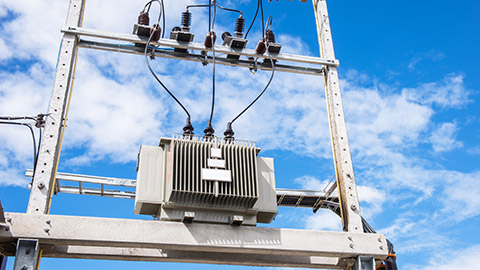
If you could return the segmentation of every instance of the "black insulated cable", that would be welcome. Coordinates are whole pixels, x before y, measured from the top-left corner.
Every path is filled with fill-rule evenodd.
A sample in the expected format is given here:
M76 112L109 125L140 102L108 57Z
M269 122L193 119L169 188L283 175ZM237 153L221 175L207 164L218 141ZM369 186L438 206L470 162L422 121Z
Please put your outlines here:
M215 77L216 73L215 42L215 37L214 28L216 16L216 9L217 5L215 0L213 0L213 15L211 23L210 32L209 30L210 39L212 43L212 58L213 62L212 79L212 100L211 111L209 119L207 123L207 127L204 131L205 137L209 137L213 136L214 132L215 132L212 126L212 121L214 112L215 100L215 90L216 85L215 83L216 79Z
M244 38L247 39L247 37L257 17L260 5L260 1L262 0L258 0L257 2L257 6L255 14L253 19L246 33Z
M259 0L261 12L262 28L262 36L264 39L265 35L265 31L264 33L265 29L264 31L265 27L264 22L264 17L263 4L262 0Z
M139 24L142 24L148 25L149 22L148 15L149 14L152 3L156 2L159 3L160 7L160 11L159 18L157 22L157 25L159 25L160 19L161 16L164 15L162 19L162 30L161 37L164 38L165 32L165 24L166 26L165 17L165 13L164 4L163 0L152 0L148 2L147 2L141 12L141 14L145 14L147 15L142 18L142 23L140 21L140 16L139 19ZM147 9L146 11L144 10Z
M31 124L14 122L0 121L0 124L4 124L17 125L24 126L28 127L31 133L33 144L33 169L35 172L36 167L37 159L38 158L36 142L35 135L32 127Z
M226 140L232 140L234 139L233 134L234 136L234 132L232 128L232 124L252 106L253 106L256 101L263 95L271 83L273 79L275 72L275 64L272 58L270 57L269 59L271 63L272 67L272 72L270 78L268 82L260 94L243 110L231 121L227 123L227 128L224 134ZM267 44L267 48L268 50L268 46Z
M148 49L153 36L155 33L155 31L152 31L148 40L145 47L144 53L147 66L150 71L154 77L157 81L165 90L177 103L185 112L187 115L186 125L183 130L184 130L184 135L193 135L193 127L191 124L190 119L191 119L190 115L188 111L184 106L175 96L162 82L157 76L151 67L149 61L148 57L149 59ZM161 18L162 14L162 13L160 13L157 22L157 26ZM153 56L154 48L152 48L152 58Z
M232 126L233 122L234 122L254 104L265 92L271 83L273 79L275 72L275 63L272 58L273 57L269 57L270 62L272 66L272 72L270 78L268 82L260 94L243 110L231 121L227 123L227 128L224 133L225 139L228 140L234 140L234 132ZM270 30L270 27L273 21L272 16L269 16L266 25L267 28L262 28L263 36L265 37L266 32ZM266 51L268 51L268 49L269 43L265 41L266 47ZM262 19L263 17L263 7L262 9ZM262 26L265 27L265 26L262 21Z

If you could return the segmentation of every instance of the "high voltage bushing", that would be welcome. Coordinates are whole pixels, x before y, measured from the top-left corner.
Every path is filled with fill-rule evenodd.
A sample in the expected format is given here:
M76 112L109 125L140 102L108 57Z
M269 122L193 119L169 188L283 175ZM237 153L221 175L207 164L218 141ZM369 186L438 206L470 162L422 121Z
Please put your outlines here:
M188 11L183 12L182 15L182 22L181 20L182 25L181 30L185 32L189 32L190 30L192 14L187 10Z
M149 23L149 17L148 13L147 13L143 11L142 11L138 17L138 24L141 25L147 25L148 27Z
M182 12L181 23L181 27L177 26L173 27L173 28L170 34L170 39L172 39L181 42L192 42L194 38L194 34L190 33L190 29L192 18L192 14L187 10L184 12ZM188 51L187 49L181 48L175 48L174 51L176 52L180 52L187 53Z
M275 43L275 36L272 30L267 30L264 38L261 38L257 45L256 50L257 54L263 54L266 52L267 46L270 53L279 53L282 45L278 43Z
M245 26L245 20L240 14L240 17L236 19L235 26L235 31L234 36L237 37L241 38L243 37L243 33Z
M134 24L133 34L135 34L139 36L148 37L148 39L153 32L153 35L151 39L153 41L158 41L160 37L161 30L160 26L154 24L151 28L149 25L149 16L148 12L142 11L141 11L138 17L137 24ZM141 44L136 44L136 46L144 46Z
M245 20L241 15L236 19L235 24L235 31L233 36L228 32L224 32L222 35L223 42L223 46L227 46L232 48L233 49L240 50L244 49L247 43L247 40L242 38L245 25ZM234 55L230 54L226 57L232 59L239 59L240 55Z
M216 33L214 32L211 32L207 33L204 43L205 47L208 48L212 48L214 45L216 41Z

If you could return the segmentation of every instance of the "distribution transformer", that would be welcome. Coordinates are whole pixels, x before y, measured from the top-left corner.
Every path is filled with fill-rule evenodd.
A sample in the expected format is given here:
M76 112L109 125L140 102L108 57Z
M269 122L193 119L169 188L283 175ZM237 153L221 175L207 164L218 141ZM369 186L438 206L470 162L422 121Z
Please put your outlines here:
M159 146L150 146L142 145L138 156L136 197L134 213L158 216L163 220L190 222L216 223L238 225L254 225L258 222L263 223L270 223L277 213L276 192L273 158L257 157L260 150L253 142L237 140L222 140L214 138L176 136L172 138L161 138Z

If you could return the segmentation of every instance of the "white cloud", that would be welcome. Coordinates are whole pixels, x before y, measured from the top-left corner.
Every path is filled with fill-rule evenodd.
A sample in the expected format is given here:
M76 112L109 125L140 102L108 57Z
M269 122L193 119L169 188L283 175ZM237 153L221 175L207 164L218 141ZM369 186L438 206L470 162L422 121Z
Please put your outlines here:
M462 143L456 140L455 135L456 135L457 127L455 123L442 123L437 129L433 131L430 140L432 144L433 149L437 152L441 152L454 150L454 149L462 147Z
M295 179L294 182L300 185L302 189L320 191L326 190L327 184L329 187L332 183L328 180L321 181L318 179L314 177L310 176L302 176L302 177Z
M470 173L450 172L444 174L446 184L443 195L446 200L443 200L444 208L440 211L448 217L445 221L453 221L457 222L480 215L480 197L477 195L480 194L480 171Z
M464 75L450 74L444 78L441 82L424 83L415 88L408 88L402 89L402 94L406 96L408 100L425 105L432 105L434 104L442 108L447 108L449 107L458 108L470 102L469 98L470 92L463 83Z
M305 221L305 228L311 230L321 230L338 231L342 231L342 223L340 217L331 211L327 210L320 210L314 215L308 216Z
M168 111L160 100L147 90L148 84L140 80L122 84L103 76L97 68L87 61L80 60L78 73L73 94L70 114L66 136L65 149L72 148L87 147L87 156L94 159L103 158L108 155L115 162L126 162L135 160L139 145L143 142L147 142L151 144L156 144L160 133L159 128L165 119L165 115ZM75 159L77 162L82 159Z
M436 62L440 61L446 57L446 55L442 52L441 52L434 50L430 50L429 52L423 53L418 54L411 58L408 65L408 70L413 71L418 63L425 60L430 60Z
M409 269L437 270L464 270L477 269L480 264L480 245L474 245L472 246L458 250L448 250L448 252L445 251L440 254L438 254L431 259L429 265L425 266L409 265Z
M8 59L9 58L12 56L12 52L8 47L3 39L0 38L0 60Z
M30 180L23 176L23 172L17 169L0 166L0 186L6 185L21 186L26 188L27 187Z

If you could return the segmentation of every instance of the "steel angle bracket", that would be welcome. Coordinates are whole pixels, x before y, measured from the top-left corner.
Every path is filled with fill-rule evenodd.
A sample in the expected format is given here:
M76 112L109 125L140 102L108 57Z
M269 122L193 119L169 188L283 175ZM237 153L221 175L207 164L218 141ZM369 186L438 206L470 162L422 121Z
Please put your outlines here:
M27 239L19 238L17 244L17 248L15 258L14 270L35 270L37 265L38 254L39 254L38 240L32 239Z

